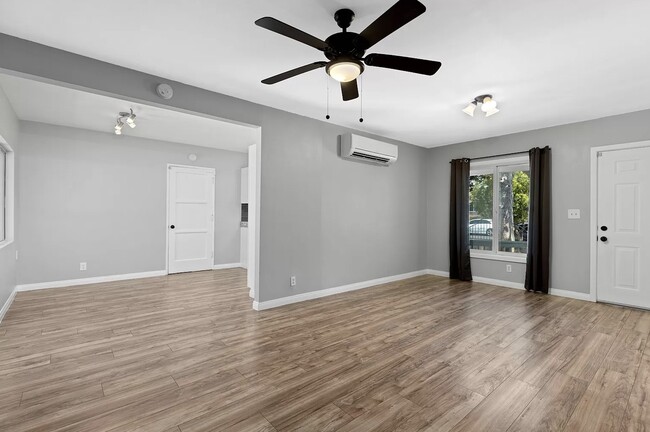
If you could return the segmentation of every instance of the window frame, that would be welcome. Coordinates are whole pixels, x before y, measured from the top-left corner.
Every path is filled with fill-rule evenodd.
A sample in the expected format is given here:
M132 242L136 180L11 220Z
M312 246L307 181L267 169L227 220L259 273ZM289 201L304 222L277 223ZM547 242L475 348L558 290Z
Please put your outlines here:
M14 206L15 186L14 181L15 153L11 147L0 135L0 150L5 154L4 181L4 202L0 202L0 208L4 213L4 238L0 242L0 250L12 244L14 240ZM1 208L4 203L4 209Z
M528 155L504 158L491 159L474 162L470 162L470 176L491 174L493 182L492 223L494 233L500 232L501 227L501 223L499 211L499 172L508 172L524 170L530 171ZM520 263L525 263L528 255L524 253L508 252L499 251L499 243L498 236L492 235L492 247L491 251L470 249L470 258L480 259Z

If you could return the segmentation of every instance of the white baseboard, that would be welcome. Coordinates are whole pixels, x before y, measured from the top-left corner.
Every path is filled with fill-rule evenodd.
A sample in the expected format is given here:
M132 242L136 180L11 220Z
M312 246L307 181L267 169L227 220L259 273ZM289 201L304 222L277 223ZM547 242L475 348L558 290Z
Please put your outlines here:
M522 283L507 281L481 277L473 276L473 281L475 282L498 286L515 289L524 290L524 284Z
M560 289L550 288L550 294L553 295L563 297L580 300L592 302L596 302L596 299L591 296L591 294L565 290Z
M217 264L213 265L213 270L229 269L233 268L237 268L242 267L241 263L229 263L227 264Z
M432 275L444 277L449 277L449 272L430 269L426 269L425 271L427 275Z
M167 271L163 270L154 271L126 274L95 277L66 280L16 285L16 291L27 291L54 288L60 288L74 286L108 282L154 277L167 275Z
M259 311L278 307L290 304L316 299L337 294L353 291L391 282L415 277L427 274L426 270L421 270L413 272L366 281L315 291L262 302L257 301L253 302L253 308Z
M14 290L13 290L0 311L0 321L1 323L3 319L12 304L17 292L17 291L14 287Z
M549 294L557 296L580 300L592 302L596 302L596 299L591 294L559 289L551 288L550 287ZM514 282L494 279L481 277L473 276L473 281L487 284L509 288L524 290L525 288L523 283ZM426 274L445 277L449 277L449 272L429 269L427 269Z

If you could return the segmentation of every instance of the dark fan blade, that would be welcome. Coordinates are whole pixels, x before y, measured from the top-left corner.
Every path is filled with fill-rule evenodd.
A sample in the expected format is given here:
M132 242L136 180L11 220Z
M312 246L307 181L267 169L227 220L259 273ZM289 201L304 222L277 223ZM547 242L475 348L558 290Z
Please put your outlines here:
M360 43L366 42L362 48L366 49L374 45L384 38L425 12L426 8L423 4L416 0L400 0L390 8L382 15L378 18L364 30L360 34L362 40Z
M310 64L296 68L274 76L270 77L261 81L266 84L273 84L301 74L309 71L323 67L328 63L326 62L316 62L311 64Z
M329 46L323 41L298 29L291 26L271 17L264 17L255 21L255 24L259 26L308 45L313 47L321 51L325 51Z
M428 75L432 75L436 73L441 66L440 62L414 58L382 54L370 54L364 58L366 65L371 66L393 69L421 74Z
M358 87L356 79L348 82L341 82L341 87L343 99L345 101L353 100L359 97Z

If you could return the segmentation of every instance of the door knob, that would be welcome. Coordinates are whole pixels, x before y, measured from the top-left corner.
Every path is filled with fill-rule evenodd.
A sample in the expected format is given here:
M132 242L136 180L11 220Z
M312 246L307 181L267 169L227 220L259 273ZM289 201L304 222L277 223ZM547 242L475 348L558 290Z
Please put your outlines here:
M601 236L600 239L602 242L605 242L609 239L605 236Z
M603 231L607 231L608 229L608 227L606 226L601 226L600 230L601 229Z
M175 229L175 225L172 224L170 227L170 229Z

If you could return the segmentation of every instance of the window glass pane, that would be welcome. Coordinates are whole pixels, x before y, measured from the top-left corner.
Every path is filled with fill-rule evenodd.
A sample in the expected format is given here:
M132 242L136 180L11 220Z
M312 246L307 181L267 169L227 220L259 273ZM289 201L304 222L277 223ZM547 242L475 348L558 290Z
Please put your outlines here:
M493 203L493 174L483 174L479 175L470 175L470 206L469 225L470 249L492 251L492 241L493 229L492 225Z
M4 241L6 237L5 220L5 206L5 198L6 194L5 190L6 180L6 153L0 147L0 241Z
M523 253L527 253L528 225L529 197L529 170L510 170L504 167L504 170L499 169L499 218L498 249L500 252Z

